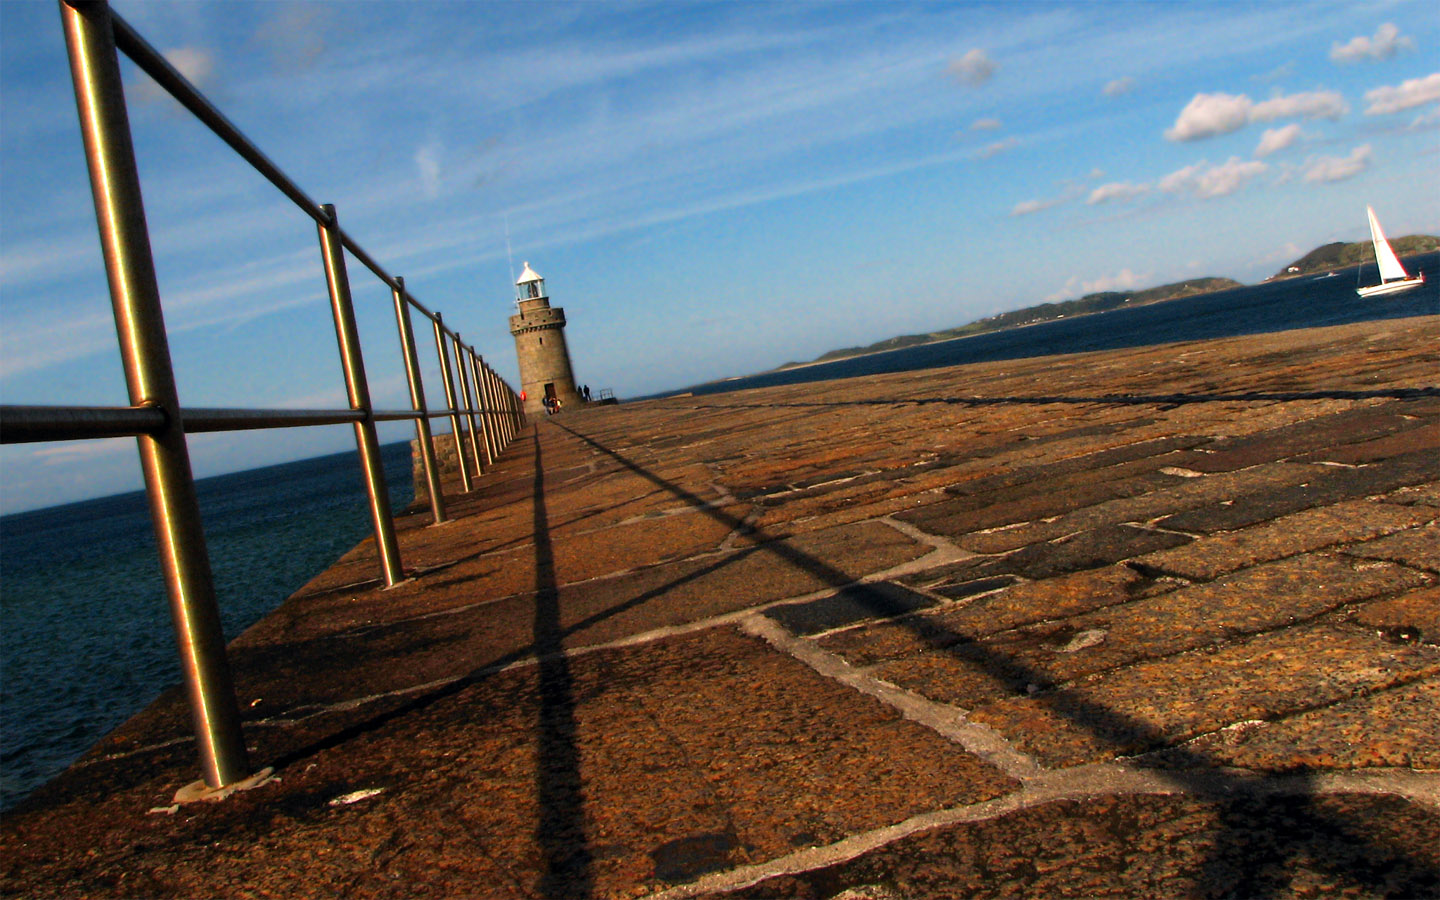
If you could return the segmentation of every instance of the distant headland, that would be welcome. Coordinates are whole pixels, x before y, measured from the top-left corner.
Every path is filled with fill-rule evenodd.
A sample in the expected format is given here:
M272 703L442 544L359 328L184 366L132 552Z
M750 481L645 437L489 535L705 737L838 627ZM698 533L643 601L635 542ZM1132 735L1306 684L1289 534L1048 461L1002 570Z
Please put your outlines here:
M1373 264L1375 259L1371 241L1352 243L1336 242L1320 246L1286 266L1266 281L1297 277L1313 273L1326 272L1368 263ZM1440 250L1440 237L1432 235L1412 235L1388 241L1398 257L1405 257Z
M788 362L770 371L778 371L1019 327L1070 317L1185 298L1245 286L1242 282L1222 277L1202 277L1136 291L1111 291L1092 293L1073 300L1045 303L984 318L958 327L932 332L897 336L864 346L844 348L830 351L812 360ZM1350 267L1374 260L1371 241L1352 243L1339 242L1322 245L1284 267L1267 281ZM1398 256L1407 256L1440 250L1440 238L1432 235L1412 235L1390 241Z

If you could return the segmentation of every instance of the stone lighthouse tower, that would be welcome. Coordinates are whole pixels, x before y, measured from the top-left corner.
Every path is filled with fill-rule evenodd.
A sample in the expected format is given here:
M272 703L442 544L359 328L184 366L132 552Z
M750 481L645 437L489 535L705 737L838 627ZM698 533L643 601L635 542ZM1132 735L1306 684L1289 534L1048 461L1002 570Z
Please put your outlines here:
M552 308L545 293L543 279L526 263L517 284L518 313L510 317L510 330L515 340L522 390L525 394L524 409L527 414L543 413L545 398L558 398L564 408L577 408L581 401L577 392L563 329L566 323L563 308Z

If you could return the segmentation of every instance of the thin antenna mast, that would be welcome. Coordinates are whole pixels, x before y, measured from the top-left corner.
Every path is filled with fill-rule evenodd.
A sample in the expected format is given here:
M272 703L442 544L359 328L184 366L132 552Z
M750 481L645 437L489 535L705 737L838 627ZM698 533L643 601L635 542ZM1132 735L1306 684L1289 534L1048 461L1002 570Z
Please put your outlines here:
M510 232L508 220L508 210L504 214L505 234L507 253L507 262L510 274L510 281L512 285L516 282L516 276L513 266L513 256L511 246Z

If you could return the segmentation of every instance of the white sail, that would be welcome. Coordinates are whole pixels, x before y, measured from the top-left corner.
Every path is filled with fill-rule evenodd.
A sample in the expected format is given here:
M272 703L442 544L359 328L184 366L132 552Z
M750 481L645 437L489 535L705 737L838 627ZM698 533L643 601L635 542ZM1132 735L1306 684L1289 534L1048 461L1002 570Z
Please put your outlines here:
M1407 279L1407 273L1400 262L1387 241L1372 207L1367 206L1367 210L1372 238L1382 283L1397 279Z
M1374 248L1381 279L1379 284L1361 287L1357 285L1356 292L1362 297L1381 296L1400 293L1424 285L1424 272L1419 272L1415 277L1410 277L1396 256L1386 239L1372 207L1367 206L1367 210Z

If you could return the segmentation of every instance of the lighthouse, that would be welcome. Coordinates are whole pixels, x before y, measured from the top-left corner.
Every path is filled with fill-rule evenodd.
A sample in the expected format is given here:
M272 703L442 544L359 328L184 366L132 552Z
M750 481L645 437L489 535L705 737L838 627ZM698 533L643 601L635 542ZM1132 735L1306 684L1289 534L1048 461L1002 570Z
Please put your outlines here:
M510 317L510 331L515 340L522 390L525 396L524 409L527 414L543 413L547 398L558 398L564 408L575 408L581 401L576 388L564 332L566 321L563 308L552 307L544 287L544 279L525 262L522 274L516 283L518 312Z

